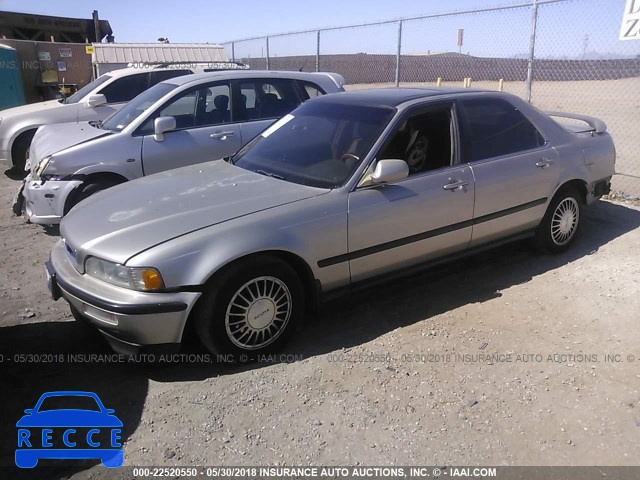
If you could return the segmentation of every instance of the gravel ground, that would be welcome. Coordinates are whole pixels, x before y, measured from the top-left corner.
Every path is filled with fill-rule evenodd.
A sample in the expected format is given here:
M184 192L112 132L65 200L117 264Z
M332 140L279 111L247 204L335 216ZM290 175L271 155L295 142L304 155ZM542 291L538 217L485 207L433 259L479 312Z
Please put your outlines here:
M586 211L582 233L570 251L560 256L540 255L523 242L479 255L328 305L304 324L283 356L244 366L205 361L206 352L194 345L184 351L204 361L148 364L89 361L89 353L108 355L111 351L96 332L72 320L65 301L52 302L47 293L43 266L58 231L27 224L10 213L10 203L19 182L0 175L0 367L6 392L1 401L3 435L0 465L14 464L15 424L25 408L31 408L43 392L54 390L86 390L96 392L123 422L125 465L271 465L275 464L382 465L420 464L527 465L640 465L640 263L640 208L631 202L601 201ZM67 470L58 463L32 470L33 478L103 478L110 473L94 462ZM83 354L71 362L68 354Z

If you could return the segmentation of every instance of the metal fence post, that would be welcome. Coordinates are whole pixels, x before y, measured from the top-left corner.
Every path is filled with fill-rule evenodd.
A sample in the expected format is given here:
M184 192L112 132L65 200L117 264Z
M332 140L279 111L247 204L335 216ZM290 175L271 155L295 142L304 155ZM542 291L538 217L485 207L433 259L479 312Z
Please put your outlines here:
M400 82L400 63L401 59L402 39L402 27L403 23L401 19L398 23L398 31L397 50L396 57L395 80L395 86L398 87Z
M235 42L231 42L231 50L232 62L235 62Z
M320 37L321 31L319 30L317 31L316 46L316 52L315 67L315 71L318 72L320 71Z
M266 70L270 70L269 49L269 38L267 35L266 40Z
M534 68L535 45L536 41L536 35L538 12L538 5L537 0L533 0L532 3L531 31L528 63L526 85L526 98L529 103L531 102L532 94L532 88Z

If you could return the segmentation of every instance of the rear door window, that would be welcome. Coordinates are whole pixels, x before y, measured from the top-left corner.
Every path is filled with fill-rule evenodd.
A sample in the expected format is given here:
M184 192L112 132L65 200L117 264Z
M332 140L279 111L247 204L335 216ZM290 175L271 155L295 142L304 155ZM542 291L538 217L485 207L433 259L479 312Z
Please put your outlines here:
M517 153L541 147L545 142L543 137L535 127L517 108L507 101L500 99L469 99L458 102L463 119L462 141L464 146L464 161L470 162Z
M252 120L275 119L281 117L296 108L302 102L293 80L285 79L253 79L249 80L241 80L234 82L233 121L247 121Z
M315 98L323 95L326 93L318 86L310 82L302 81L298 81L302 88L303 99L305 100Z

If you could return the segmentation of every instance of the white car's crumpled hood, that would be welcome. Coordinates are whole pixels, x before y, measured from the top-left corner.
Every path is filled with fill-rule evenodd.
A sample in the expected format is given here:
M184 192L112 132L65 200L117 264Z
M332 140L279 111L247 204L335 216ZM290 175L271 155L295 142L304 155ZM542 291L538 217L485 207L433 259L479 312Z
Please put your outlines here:
M63 219L61 225L61 235L81 260L87 255L93 255L112 261L123 263L140 252L176 237L240 217L326 193L331 190L305 186L268 177L231 165L223 160L219 160L167 171L125 183L93 195L76 206Z
M29 162L27 169L36 165L39 161L48 156L83 142L113 133L110 131L101 129L94 127L88 122L84 122L78 123L74 122L49 125L39 127L32 141L29 153Z

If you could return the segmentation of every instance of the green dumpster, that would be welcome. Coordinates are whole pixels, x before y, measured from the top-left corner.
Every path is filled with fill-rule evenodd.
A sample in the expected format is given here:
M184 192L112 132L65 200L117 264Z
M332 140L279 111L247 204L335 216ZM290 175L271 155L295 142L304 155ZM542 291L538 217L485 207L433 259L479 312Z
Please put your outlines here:
M25 99L20 71L20 64L16 50L10 47L0 44L0 110L25 104Z

